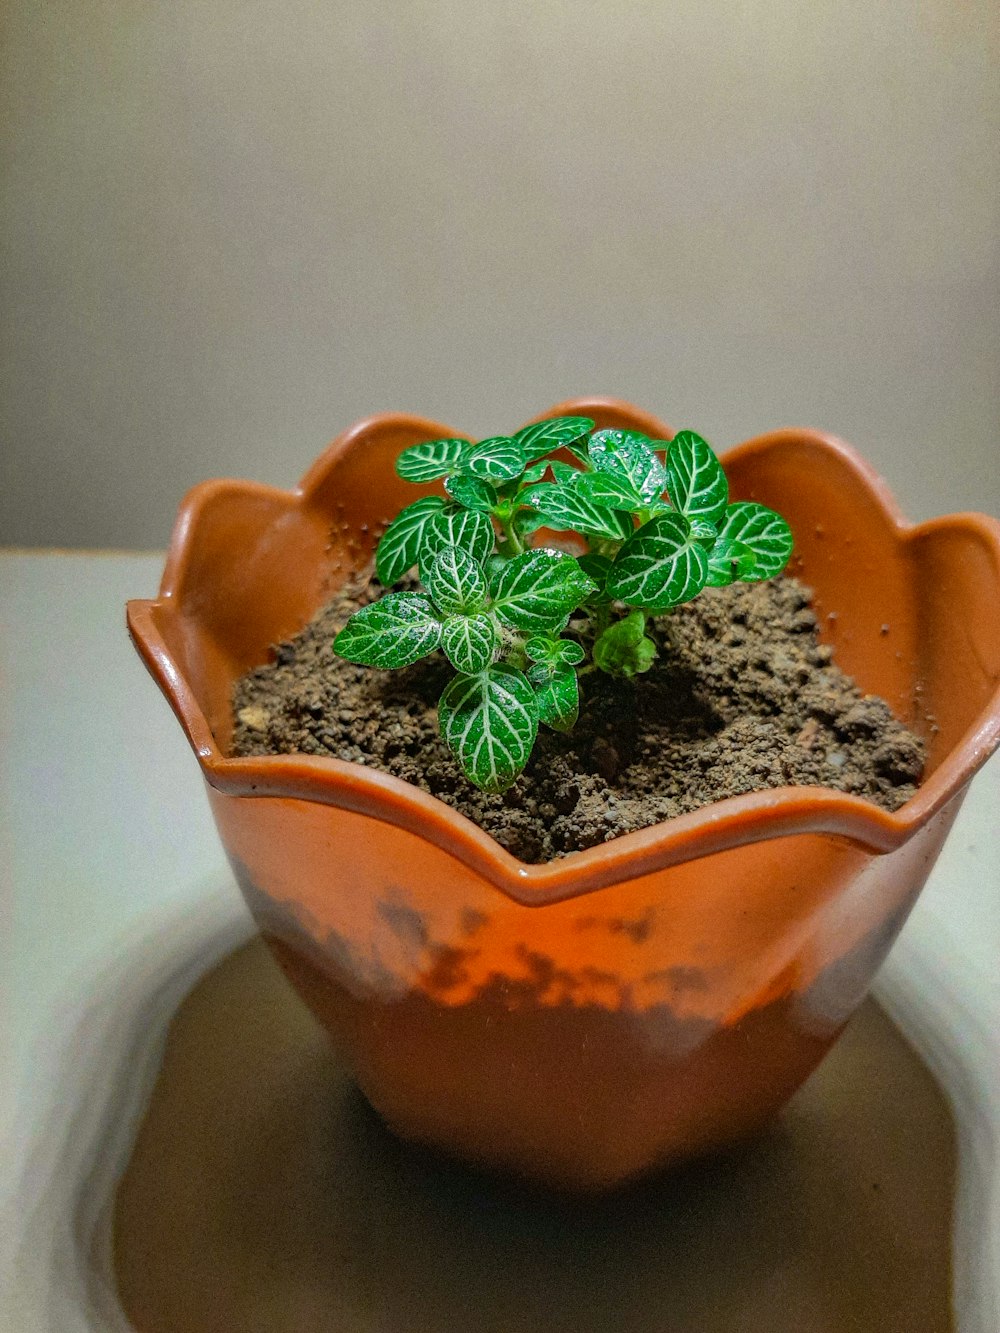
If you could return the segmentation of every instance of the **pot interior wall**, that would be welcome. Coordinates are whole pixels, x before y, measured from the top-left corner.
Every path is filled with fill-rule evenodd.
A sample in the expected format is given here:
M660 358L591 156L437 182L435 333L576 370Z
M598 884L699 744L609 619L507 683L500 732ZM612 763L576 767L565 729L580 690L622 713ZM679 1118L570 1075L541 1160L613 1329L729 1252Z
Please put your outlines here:
M410 485L396 477L393 462L401 449L442 429L414 418L391 419L352 449L347 439L336 440L308 473L298 494L242 482L215 482L196 489L197 502L182 512L181 524L190 523L184 560L165 614L157 607L157 626L192 689L221 750L227 752L232 730L230 697L233 682L252 667L270 659L272 645L297 633L351 573L369 561L377 535L396 512L417 497L440 488Z
M927 777L955 747L987 706L1000 681L1000 617L975 615L975 608L995 604L1000 577L995 554L985 536L974 528L956 529L953 523L930 524L912 540L902 541L870 490L825 449L805 442L796 449L771 450L738 457L727 464L733 497L759 500L787 515L796 537L790 571L813 587L823 640L834 648L836 661L868 692L883 696L902 719L928 742Z

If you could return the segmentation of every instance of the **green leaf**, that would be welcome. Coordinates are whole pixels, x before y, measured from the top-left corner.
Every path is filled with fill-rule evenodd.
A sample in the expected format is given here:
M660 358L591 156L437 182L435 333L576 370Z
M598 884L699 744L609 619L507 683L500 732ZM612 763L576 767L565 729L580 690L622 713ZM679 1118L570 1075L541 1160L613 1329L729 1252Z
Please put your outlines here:
M753 551L743 543L733 538L719 538L708 552L709 562L709 573L706 586L720 587L727 586L737 580L748 580L752 577L756 561Z
M716 525L698 517L689 519L691 536L709 550L714 546L718 535Z
M578 478L583 475L578 468L556 459L549 459L545 465L551 469L555 482L562 485L573 482Z
M560 530L573 530L583 534L599 536L622 541L634 530L631 518L612 509L592 503L570 486L542 483L525 492L522 499L541 515L547 525Z
M347 660L369 666L391 668L407 666L432 652L440 643L442 626L428 598L412 591L388 594L355 613L336 637L333 644L334 651Z
M484 671L493 662L499 651L501 644L500 632L493 618L487 614L476 614L469 616L452 616L444 622L441 640L441 646L449 660L458 671L471 675Z
M491 589L494 610L504 623L514 628L529 632L554 628L563 624L568 616L596 587L581 569L576 559L564 552L535 548L513 558L504 566Z
M520 448L525 462L530 462L562 447L571 446L594 428L594 421L581 417L561 417L540 421L524 428L513 437Z
M418 558L422 569L441 548L448 546L459 546L481 564L493 553L496 537L495 531L488 514L449 506L430 518L424 530Z
M607 472L593 472L589 473L578 473L573 488L577 493L589 501L598 505L634 513L649 508L649 503L638 492L626 478Z
M500 571L507 565L507 558L498 554L494 554L488 558L485 564L485 568L488 584L492 587L499 576Z
M528 467L519 480L518 490L523 489L541 480L550 465L547 459Z
M532 636L527 639L524 645L525 656L533 663L547 663L555 660L555 647L560 641L557 636L541 634Z
M531 508L521 508L514 518L514 528L521 537L529 536L546 525L546 520Z
M448 685L439 703L439 717L442 734L470 781L487 792L503 791L512 784L527 763L537 734L538 712L534 691L523 673L505 663L498 663L477 674L460 674Z
M606 556L590 552L578 558L580 566L597 587L598 594L603 594L606 589L607 580L612 567L612 561Z
M459 474L445 479L444 488L456 503L467 509L488 513L494 509L497 504L497 494L493 487L485 481L473 476Z
M754 559L753 571L739 576L743 579L759 581L775 576L783 570L789 559L793 548L793 535L787 522L781 515L761 504L753 502L737 502L728 507L719 528L719 540L734 540L740 542L752 552Z
M669 446L667 457L667 487L673 506L691 519L702 519L717 526L721 522L728 503L728 483L722 468L709 444L694 432L686 430L678 433Z
M379 543L376 554L376 569L379 581L388 588L417 563L426 526L431 517L445 508L445 502L435 495L419 499L402 510L386 529Z
M646 506L652 504L662 493L666 485L666 470L647 437L637 432L610 429L594 432L589 444L589 454L592 464L599 473L607 473L626 483Z
M503 481L515 478L523 471L525 460L522 450L513 440L506 437L493 437L477 444L467 453L462 462L462 471L476 477L490 481Z
M637 610L607 628L595 641L593 651L594 662L601 670L612 676L629 678L647 671L651 668L657 652L655 643L645 635L645 615L641 610Z
M457 614L461 615L476 614L486 608L488 589L486 576L480 564L462 548L457 546L445 546L437 552L422 578L428 592L439 610L447 615Z
M576 672L571 665L557 665L553 668L542 668L546 673L545 678L533 680L539 721L556 730L565 732L572 728L579 716L579 686Z
M609 595L630 605L653 611L663 610L690 600L705 586L708 574L708 557L703 547L691 536L689 523L682 515L671 512L655 518L635 532L616 554L607 585Z
M458 439L445 439L420 443L403 450L396 460L396 471L402 479L417 483L433 481L457 470L470 447L470 442Z
M525 653L530 660L538 664L561 664L576 666L583 662L585 655L583 647L575 640L565 639L550 635L534 635L525 642Z

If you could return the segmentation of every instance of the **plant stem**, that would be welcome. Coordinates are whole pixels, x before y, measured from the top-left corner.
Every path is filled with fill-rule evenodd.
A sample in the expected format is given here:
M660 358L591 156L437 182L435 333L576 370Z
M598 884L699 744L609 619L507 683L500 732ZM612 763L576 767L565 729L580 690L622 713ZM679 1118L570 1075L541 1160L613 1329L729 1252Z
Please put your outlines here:
M525 639L521 634L514 632L509 632L506 643L506 647L502 659L522 672L528 669L528 660L524 648Z
M503 534L503 539L498 548L498 553L503 556L511 558L522 553L525 548L520 536L514 526L514 514L507 519L499 519Z

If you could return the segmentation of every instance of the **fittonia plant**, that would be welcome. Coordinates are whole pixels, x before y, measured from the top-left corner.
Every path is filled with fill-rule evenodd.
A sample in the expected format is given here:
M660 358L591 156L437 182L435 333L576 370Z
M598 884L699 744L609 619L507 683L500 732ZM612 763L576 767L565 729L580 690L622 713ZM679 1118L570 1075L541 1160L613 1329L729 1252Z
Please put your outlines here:
M440 648L457 671L438 703L442 734L470 781L486 791L501 792L515 781L530 757L540 723L567 732L579 716L579 676L595 670L626 678L650 669L657 647L646 631L648 618L693 599L704 587L767 579L783 571L792 550L792 533L782 516L756 502L729 503L728 481L711 447L693 431L681 431L671 442L652 440L634 431L601 429L584 417L561 417L538 422L513 435L473 443L453 438L420 443L402 452L396 464L399 477L419 484L443 480L448 499L427 495L404 508L388 526L376 550L376 572L388 588L417 566L423 591L392 591L353 615L334 641L334 651L350 661L381 668L402 668ZM574 534L586 553L578 556L530 541L541 527Z

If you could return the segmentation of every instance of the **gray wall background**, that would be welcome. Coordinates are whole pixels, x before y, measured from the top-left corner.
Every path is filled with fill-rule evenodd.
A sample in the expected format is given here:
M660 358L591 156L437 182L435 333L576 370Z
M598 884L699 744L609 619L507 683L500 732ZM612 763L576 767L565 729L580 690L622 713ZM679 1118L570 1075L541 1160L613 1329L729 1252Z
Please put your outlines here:
M329 438L358 417L380 409L414 410L480 436L507 430L558 399L581 391L619 394L703 433L720 448L777 425L816 424L856 442L885 474L914 518L965 507L1000 511L1000 205L1000 9L994 0L596 0L354 2L318 0L4 0L1 535L9 543L153 548L165 544L181 493L205 475L239 475L290 486Z

